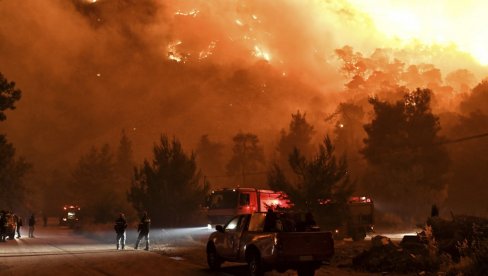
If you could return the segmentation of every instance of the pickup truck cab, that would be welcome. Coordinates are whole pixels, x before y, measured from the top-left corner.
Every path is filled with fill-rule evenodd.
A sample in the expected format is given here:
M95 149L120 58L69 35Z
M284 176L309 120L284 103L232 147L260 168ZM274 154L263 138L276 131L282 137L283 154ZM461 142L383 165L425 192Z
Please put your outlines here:
M295 268L300 276L315 275L315 270L319 268L324 261L328 261L334 255L334 243L331 232L322 232L316 227L304 227L299 214L281 213L274 213L272 219L269 213L258 213L237 215L231 219L223 226L217 224L216 229L209 237L206 249L208 266L213 270L218 270L224 261L248 263L250 275L263 275L265 271L269 271L275 269L280 272Z

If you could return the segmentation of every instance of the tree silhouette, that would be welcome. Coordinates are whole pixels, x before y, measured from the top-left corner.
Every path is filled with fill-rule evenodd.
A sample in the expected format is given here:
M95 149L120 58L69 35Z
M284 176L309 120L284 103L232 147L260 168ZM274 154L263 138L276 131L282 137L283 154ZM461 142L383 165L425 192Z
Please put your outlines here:
M311 143L312 138L315 132L313 126L308 123L306 119L306 114L301 114L299 110L296 113L291 115L292 119L289 125L288 133L283 129L280 134L280 139L277 146L278 158L280 166L284 168L289 168L288 160L289 156L293 151L296 148L300 150L300 152L306 156L310 156L313 151L313 146Z
M196 159L198 164L202 171L206 176L211 175L220 175L224 174L224 164L223 155L224 145L220 143L212 141L209 139L208 135L202 135L197 146L196 151Z
M440 126L438 117L433 114L430 108L431 91L427 89L418 89L404 95L403 99L394 103L383 101L371 97L370 102L373 107L375 116L371 123L364 125L367 136L364 140L365 146L362 152L369 165L366 175L366 181L371 193L386 204L390 203L392 211L406 218L410 218L423 213L432 205L432 201L442 200L442 195L446 186L443 178L448 170L449 160L448 154L445 148L441 143L442 139L438 134Z
M131 188L128 194L128 199L139 212L147 211L150 215L154 225L175 227L191 224L200 205L203 202L208 190L206 184L200 185L199 183L201 176L197 168L194 154L187 155L183 150L180 142L175 138L170 141L166 135L161 135L160 143L154 146L152 162L145 160L143 164L135 170L134 180Z
M2 208L6 208L11 209L18 206L25 199L25 187L22 179L32 166L22 158L19 159L15 158L15 149L11 143L9 143L4 135L0 135L0 202L2 202Z
M0 134L0 202L2 202L2 208L7 208L11 209L18 206L23 202L26 189L23 180L26 174L31 169L31 164L27 163L23 158L16 158L15 153L16 151L14 146L9 142L4 134ZM15 109L15 102L21 99L21 91L15 88L15 82L9 82L0 72L0 122L6 120L5 110L10 109Z
M226 167L229 175L236 175L241 177L241 183L244 187L246 184L246 175L257 172L257 170L263 168L265 160L263 148L259 144L259 140L256 134L248 133L243 133L241 132L236 135L233 138L234 145L232 149L233 154L231 158Z
M275 190L284 191L295 205L295 207L301 210L310 210L317 211L320 203L319 200L331 200L339 204L338 205L345 204L347 199L352 193L352 186L347 169L347 163L344 157L338 160L335 155L334 148L329 137L327 135L319 146L318 150L312 158L308 159L296 148L289 156L289 162L294 174L292 178L287 178L280 167L275 163L268 174L268 184L270 188Z
M120 185L114 169L114 157L109 145L105 144L100 149L96 147L92 147L89 152L81 157L72 174L72 187L74 203L79 204L83 209L85 215L94 218L95 223L104 223L112 220L114 215L122 210L123 200L118 194L117 189L123 189Z
M15 102L21 99L21 92L20 90L15 88L15 82L9 82L0 72L0 121L2 121L6 119L6 115L4 113L5 110L10 109L15 109Z

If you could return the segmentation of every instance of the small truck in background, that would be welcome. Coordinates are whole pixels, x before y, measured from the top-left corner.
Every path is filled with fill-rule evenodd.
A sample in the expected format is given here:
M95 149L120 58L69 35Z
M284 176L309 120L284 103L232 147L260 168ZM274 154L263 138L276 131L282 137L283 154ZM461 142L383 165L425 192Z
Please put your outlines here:
M81 209L79 206L75 205L64 205L59 218L59 225L62 226L69 226L70 228L74 228L79 225L80 219L80 215Z
M257 212L251 214L240 214L229 220L224 226L216 225L216 231L210 235L206 246L207 260L210 269L218 270L224 261L247 263L251 275L262 275L267 271L276 270L281 273L289 269L296 269L299 276L309 276L314 275L316 270L325 262L330 260L334 253L334 243L331 232L322 232L316 227L295 227L304 223L300 218L304 216L282 212L275 212L275 217L272 221L273 228L269 228L269 213Z
M323 229L333 231L334 238L337 239L351 238L355 241L364 240L367 233L374 231L374 205L373 201L370 197L362 196L351 196L347 202L344 215L340 216L328 215L323 215L320 217L326 218L320 224ZM336 209L335 203L325 200L321 202L318 212L325 214L333 214Z

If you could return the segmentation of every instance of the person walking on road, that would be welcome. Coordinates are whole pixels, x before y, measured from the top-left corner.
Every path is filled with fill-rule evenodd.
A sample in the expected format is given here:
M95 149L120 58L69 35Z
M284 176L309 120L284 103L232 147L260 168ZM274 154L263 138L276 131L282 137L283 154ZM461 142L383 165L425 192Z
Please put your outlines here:
M33 213L29 219L29 238L34 238L34 233L36 221L34 214Z
M145 238L146 245L145 249L146 251L149 250L149 235L150 225L151 221L146 212L145 211L138 226L138 230L139 234L136 242L135 249L138 249L139 244L143 237Z
M124 213L120 213L119 217L117 218L115 222L114 229L116 233L116 247L118 251L120 246L123 251L124 251L126 239L126 232L127 224Z

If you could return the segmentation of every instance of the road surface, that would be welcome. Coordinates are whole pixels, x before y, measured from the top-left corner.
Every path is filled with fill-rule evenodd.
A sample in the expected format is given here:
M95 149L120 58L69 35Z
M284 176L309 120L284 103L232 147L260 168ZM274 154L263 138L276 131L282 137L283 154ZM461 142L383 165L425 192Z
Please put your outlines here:
M173 276L182 275L210 275L243 276L247 274L247 266L240 264L225 263L220 272L212 272L207 268L205 250L206 238L210 232L202 228L180 229L169 230L151 229L151 251L134 250L134 243L136 235L133 230L128 233L128 242L125 250L116 250L113 242L115 235L109 226L83 235L74 233L71 229L53 226L37 227L35 233L35 238L23 237L0 244L0 275L118 275L169 275ZM316 276L329 275L376 275L367 273L356 272L350 266L353 257L369 246L369 241L359 242L341 241L336 243L336 255L329 265L325 265L317 271ZM270 272L265 275L296 275L295 271L290 271L284 273Z

